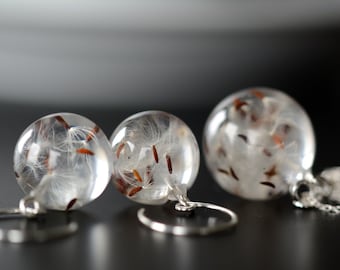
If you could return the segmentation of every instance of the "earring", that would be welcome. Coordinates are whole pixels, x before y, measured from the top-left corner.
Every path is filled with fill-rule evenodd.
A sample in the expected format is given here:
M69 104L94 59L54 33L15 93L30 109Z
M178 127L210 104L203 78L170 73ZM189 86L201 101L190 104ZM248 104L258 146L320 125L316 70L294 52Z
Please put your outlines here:
M131 116L122 122L115 130L110 139L113 152L113 182L117 189L128 198L139 203L153 205L164 205L168 200L177 201L174 212L183 213L188 213L198 208L206 208L222 212L229 217L228 221L214 223L212 222L205 225L191 226L175 225L160 221L156 221L157 217L150 218L146 213L145 208L139 209L137 215L140 222L154 230L178 235L197 234L207 234L233 227L237 222L237 215L230 210L214 204L190 201L187 196L187 191L193 184L198 173L199 165L199 149L193 133L183 121L171 114L159 111L145 111Z
M19 202L19 208L1 210L1 215L17 215L30 218L45 213L46 209L67 211L78 208L96 199L105 189L111 177L112 171L112 153L109 141L103 132L98 126L88 119L79 115L70 113L58 113L45 116L28 126L19 138L14 150L14 171L18 184L27 195ZM13 230L5 231L1 229L2 240L14 242L22 242L30 240L37 241L44 240L73 233L76 229L76 224L72 223L67 225L37 232L25 231L16 231L13 238Z
M320 177L313 177L311 170L315 155L315 137L311 122L307 114L297 102L287 95L277 90L266 88L250 88L235 93L221 101L213 110L208 118L204 129L203 146L206 163L213 177L222 188L231 193L246 199L267 200L291 192L294 205L298 207L314 207L330 213L340 213L340 207L322 203L322 199L335 199L335 192L339 203L340 186L334 189L336 181L335 172L339 175L340 169L335 168L324 171Z

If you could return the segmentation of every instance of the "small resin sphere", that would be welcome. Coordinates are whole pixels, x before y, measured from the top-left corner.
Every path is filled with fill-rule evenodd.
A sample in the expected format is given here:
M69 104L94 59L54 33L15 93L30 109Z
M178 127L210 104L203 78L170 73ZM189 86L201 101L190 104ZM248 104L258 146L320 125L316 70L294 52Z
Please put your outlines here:
M21 135L16 145L14 155L14 170L18 183L25 193L32 195L35 199L45 207L49 209L60 210L66 210L78 208L90 202L99 196L105 189L112 175L112 153L109 141L101 129L94 123L86 118L76 114L66 113L59 113L46 116L32 123Z
M207 165L213 176L220 186L231 193L247 199L269 199L288 192L289 186L302 178L309 172L314 160L315 150L315 140L312 125L307 115L300 105L290 97L283 93L276 90L265 88L252 88L235 93L221 101L215 108L209 117L204 130L203 147Z
M113 181L118 190L132 200L146 204L163 204L169 199L176 199L176 195L185 193L193 184L197 175L199 167L199 151L196 139L187 125L178 118L168 113L157 111L145 111L147 112L138 113L128 118L119 125L113 133L110 140L113 152L113 160L114 168Z
M319 180L321 177L322 183L325 187L326 191L325 197L330 200L337 203L340 203L340 167L333 167L323 170L319 176Z

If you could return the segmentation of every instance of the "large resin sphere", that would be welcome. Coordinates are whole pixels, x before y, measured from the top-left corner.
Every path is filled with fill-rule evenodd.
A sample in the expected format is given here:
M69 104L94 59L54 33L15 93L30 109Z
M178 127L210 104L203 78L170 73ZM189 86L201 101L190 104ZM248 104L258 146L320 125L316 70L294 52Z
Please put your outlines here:
M128 118L119 125L113 133L110 140L113 152L113 160L114 168L113 181L118 190L129 198L140 203L151 204L163 204L169 199L175 199L174 192L178 194L184 192L191 187L194 182L198 172L199 166L199 151L196 139L191 131L185 123L178 118L168 113L157 111L145 111L147 112L138 113Z
M269 199L288 192L288 186L303 178L309 172L314 160L315 150L315 140L312 125L307 115L300 105L290 97L283 93L276 90L265 88L254 88L244 90L233 94L221 101L212 112L208 119L204 130L203 147L207 165L213 176L220 186L231 193L247 199Z
M109 141L101 129L94 123L86 118L76 114L66 113L59 113L46 116L31 124L21 135L16 145L14 155L14 169L18 183L24 192L32 196L45 207L49 209L62 210L67 210L80 207L90 202L99 196L105 189L112 175L112 153Z

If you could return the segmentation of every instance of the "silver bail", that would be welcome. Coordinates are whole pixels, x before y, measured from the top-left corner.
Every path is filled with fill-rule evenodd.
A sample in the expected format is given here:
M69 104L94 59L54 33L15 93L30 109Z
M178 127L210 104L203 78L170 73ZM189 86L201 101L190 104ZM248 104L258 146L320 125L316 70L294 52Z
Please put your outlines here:
M292 200L293 205L299 208L310 208L315 206L316 195L320 200L321 198L320 193L315 191L319 190L319 186L315 179L314 178L312 179L307 179L309 180L304 179L297 182L293 185L290 186L290 193L292 197L293 201Z

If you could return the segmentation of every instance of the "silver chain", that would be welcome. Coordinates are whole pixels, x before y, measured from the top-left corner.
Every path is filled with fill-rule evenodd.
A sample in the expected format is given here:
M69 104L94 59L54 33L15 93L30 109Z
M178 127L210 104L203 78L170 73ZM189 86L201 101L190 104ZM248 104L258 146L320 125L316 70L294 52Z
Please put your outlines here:
M323 212L334 215L340 214L340 205L334 205L322 202L323 194L319 194L316 190L320 190L320 186L317 182L302 180L295 184L291 189L291 193L293 197L293 204L300 208L315 208ZM301 191L300 188L304 188L306 190Z
M327 212L329 214L333 214L335 215L340 214L340 206L338 205L333 205L319 202L317 199L314 204L314 207L324 212Z

